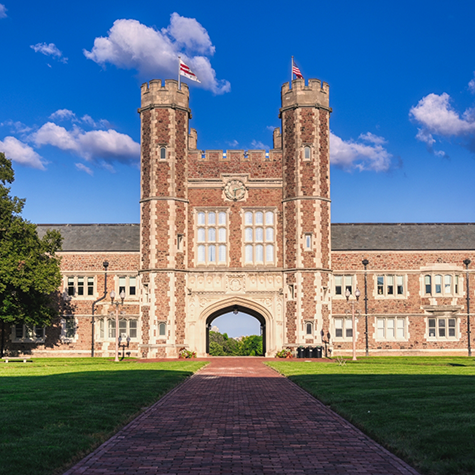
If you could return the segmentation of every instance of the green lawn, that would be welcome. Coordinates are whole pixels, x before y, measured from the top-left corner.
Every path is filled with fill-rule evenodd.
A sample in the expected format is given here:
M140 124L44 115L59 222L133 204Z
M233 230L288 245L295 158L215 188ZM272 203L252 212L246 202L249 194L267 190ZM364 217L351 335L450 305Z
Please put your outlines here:
M371 357L360 359L356 362L346 361L346 365L340 365L336 362L320 363L300 361L274 361L267 364L291 379L394 453L423 473L433 475L475 474L475 358L452 357Z
M134 360L125 360L119 363L100 358L60 359L34 359L33 363L9 362L0 361L0 474L17 475L37 475L59 473L96 447L175 386L203 366L205 362L181 361L139 364Z

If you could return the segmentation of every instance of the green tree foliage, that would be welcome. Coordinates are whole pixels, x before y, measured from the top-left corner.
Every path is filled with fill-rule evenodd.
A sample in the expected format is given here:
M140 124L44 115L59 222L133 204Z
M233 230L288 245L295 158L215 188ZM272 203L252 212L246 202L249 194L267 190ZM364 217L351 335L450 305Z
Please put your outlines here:
M263 354L262 337L256 335L246 336L239 339L229 338L226 333L222 334L218 332L210 331L209 334L209 351L211 356L260 356Z
M60 258L56 254L61 248L62 237L58 231L50 231L40 240L35 225L25 220L20 216L24 206L25 200L10 196L10 189L7 185L14 181L14 173L11 160L7 159L4 154L0 152L0 321L12 323L19 322L31 325L45 326L51 323L52 318L57 315L56 294L61 281L60 264Z

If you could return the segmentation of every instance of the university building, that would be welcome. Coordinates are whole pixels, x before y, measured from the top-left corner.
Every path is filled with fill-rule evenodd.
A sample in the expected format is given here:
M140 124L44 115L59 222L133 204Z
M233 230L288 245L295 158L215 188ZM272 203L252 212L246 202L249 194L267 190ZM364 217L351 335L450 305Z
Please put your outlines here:
M358 355L443 354L466 355L470 344L467 306L475 288L475 224L331 224L329 130L330 109L328 84L315 79L298 79L282 86L280 115L281 127L274 130L272 150L199 150L197 131L190 128L189 87L174 80L153 80L141 86L141 177L140 224L38 225L40 236L49 228L59 229L64 238L62 258L61 318L49 328L28 328L22 324L11 327L6 336L7 353L43 356L89 356L113 356L116 334L128 339L130 355L143 358L176 357L184 347L203 357L208 353L208 333L214 319L229 312L250 314L260 322L266 356L272 357L283 348L325 345L332 355L350 355L355 332ZM351 314L352 301L358 318L353 329ZM110 291L115 290L118 306L111 303ZM115 311L119 311L119 329L115 322Z

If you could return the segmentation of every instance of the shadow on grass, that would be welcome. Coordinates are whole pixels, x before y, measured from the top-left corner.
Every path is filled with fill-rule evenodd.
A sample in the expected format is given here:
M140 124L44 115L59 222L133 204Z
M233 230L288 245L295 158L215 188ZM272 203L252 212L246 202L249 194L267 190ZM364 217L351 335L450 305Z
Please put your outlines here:
M0 474L33 474L37 475L59 473L96 447L180 382L192 375L192 371L154 369L119 370L75 372L39 376L3 376L0 380L0 404L2 408L0 415Z
M423 473L437 475L475 474L475 381L473 375L395 374L304 374L302 375L290 375L289 378L397 455L404 459Z

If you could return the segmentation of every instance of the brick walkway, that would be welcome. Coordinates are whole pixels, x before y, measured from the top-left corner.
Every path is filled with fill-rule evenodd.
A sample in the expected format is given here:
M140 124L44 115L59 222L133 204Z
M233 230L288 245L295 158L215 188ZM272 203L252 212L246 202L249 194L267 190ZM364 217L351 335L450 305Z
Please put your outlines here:
M208 366L167 395L64 475L157 474L201 474L205 475L224 474L360 474L371 475L396 474L417 475L416 471L381 447L294 384L264 365L260 358L213 358Z

